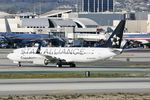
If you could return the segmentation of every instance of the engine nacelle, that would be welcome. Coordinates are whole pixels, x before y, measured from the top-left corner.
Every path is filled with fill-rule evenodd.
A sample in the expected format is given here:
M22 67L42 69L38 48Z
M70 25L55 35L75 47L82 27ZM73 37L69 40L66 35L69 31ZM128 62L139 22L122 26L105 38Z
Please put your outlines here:
M46 65L50 62L46 59L35 59L33 62L33 64L40 65Z

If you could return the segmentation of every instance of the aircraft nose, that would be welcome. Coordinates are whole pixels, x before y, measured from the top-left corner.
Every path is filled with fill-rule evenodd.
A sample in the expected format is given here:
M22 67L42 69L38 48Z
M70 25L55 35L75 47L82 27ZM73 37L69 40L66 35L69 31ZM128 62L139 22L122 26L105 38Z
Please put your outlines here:
M13 53L11 53L7 55L7 58L11 60L13 59Z

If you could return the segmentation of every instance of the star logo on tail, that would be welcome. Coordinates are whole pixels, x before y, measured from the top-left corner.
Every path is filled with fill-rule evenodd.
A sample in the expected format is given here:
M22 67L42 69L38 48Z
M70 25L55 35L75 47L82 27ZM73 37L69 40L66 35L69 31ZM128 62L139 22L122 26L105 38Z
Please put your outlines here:
M112 45L114 46L118 46L119 44L119 42L120 38L118 36L114 35L111 39Z

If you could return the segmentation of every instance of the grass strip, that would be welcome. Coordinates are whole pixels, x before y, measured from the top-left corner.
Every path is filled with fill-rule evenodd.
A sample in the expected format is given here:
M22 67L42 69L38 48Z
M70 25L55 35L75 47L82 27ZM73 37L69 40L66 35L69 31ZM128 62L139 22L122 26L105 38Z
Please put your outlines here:
M84 78L88 77L89 78L113 78L128 77L150 77L150 72L115 72L111 71L113 72L107 71L109 72L105 71L107 72L103 71L90 71L90 74L87 75L87 72L83 71L65 71L59 72L61 71L56 72L58 71L52 72L53 71L39 72L33 72L27 71L29 72L0 72L0 78L3 79L9 79L24 78Z
M74 94L68 93L66 94L55 94L51 95L53 94L41 95L37 96L37 95L19 96L14 95L16 96L0 96L0 100L150 100L149 97L150 99L150 93L98 93L82 94L76 93Z

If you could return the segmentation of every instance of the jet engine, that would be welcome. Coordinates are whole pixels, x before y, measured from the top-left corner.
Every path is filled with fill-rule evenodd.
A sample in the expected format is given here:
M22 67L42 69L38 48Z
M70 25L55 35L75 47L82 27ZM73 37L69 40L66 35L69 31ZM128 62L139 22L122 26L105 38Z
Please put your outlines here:
M34 61L33 59L33 64L40 65L46 65L50 62L49 61L48 59L35 59Z

